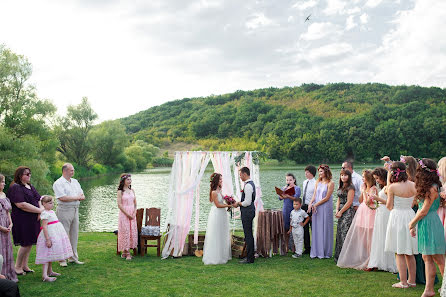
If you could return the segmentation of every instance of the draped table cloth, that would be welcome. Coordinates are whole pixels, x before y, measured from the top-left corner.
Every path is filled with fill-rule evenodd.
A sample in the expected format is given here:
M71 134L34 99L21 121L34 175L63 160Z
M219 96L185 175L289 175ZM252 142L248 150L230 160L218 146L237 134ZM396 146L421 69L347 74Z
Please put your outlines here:
M266 257L270 257L274 254L286 255L288 250L288 246L286 242L287 237L284 230L284 224L282 212L281 210L265 210L258 213L257 238L257 253L261 256Z

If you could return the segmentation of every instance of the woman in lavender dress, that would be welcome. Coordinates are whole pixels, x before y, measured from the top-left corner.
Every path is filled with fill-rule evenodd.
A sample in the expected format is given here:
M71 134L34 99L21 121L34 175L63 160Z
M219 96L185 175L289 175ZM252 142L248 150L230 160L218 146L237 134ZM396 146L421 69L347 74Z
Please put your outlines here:
M318 167L319 178L316 183L314 193L309 205L309 211L312 210L312 242L310 256L312 258L328 258L332 257L333 249L333 204L332 195L334 188L334 183L331 181L332 177L331 171L328 165L323 164Z
M10 200L12 205L12 214L11 214L13 225L12 230L13 240L15 245L20 245L17 255L15 267L16 273L20 275L30 272L35 272L27 266L32 245L36 245L38 235L40 231L40 223L38 216L42 211L44 209L39 207L40 195L34 187L30 184L31 170L27 167L21 166L16 169L14 176L14 181L8 191L7 196Z

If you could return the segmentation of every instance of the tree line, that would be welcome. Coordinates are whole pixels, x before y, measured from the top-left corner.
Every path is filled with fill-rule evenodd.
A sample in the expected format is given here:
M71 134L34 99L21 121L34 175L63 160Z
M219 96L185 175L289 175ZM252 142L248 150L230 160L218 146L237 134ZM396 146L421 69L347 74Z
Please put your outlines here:
M149 163L165 162L164 158L159 156L160 149L154 145L143 140L135 139L128 134L120 121L106 121L96 125L97 114L91 107L86 97L77 105L72 105L67 108L66 116L60 117L56 115L56 107L52 102L39 98L34 86L29 83L29 79L32 73L32 66L26 57L14 53L4 45L0 46L0 172L6 175L8 183L12 179L15 169L22 164L31 168L33 176L32 182L40 191L50 191L52 182L61 175L61 167L63 163L70 162L75 165L77 177L88 176L113 172L131 171L144 169Z
M435 87L405 86L392 86L376 83L359 84L344 83L322 84L304 84L298 87L270 88L247 91L238 91L228 94L196 98L185 98L154 107L122 119L121 122L135 138L149 139L161 147L175 142L199 143L202 149L221 150L257 150L267 153L270 158L281 160L287 159L300 163L339 162L347 158L365 162L375 162L384 154L396 159L402 154L421 157L439 158L446 155L446 135L443 131L446 123L446 89Z

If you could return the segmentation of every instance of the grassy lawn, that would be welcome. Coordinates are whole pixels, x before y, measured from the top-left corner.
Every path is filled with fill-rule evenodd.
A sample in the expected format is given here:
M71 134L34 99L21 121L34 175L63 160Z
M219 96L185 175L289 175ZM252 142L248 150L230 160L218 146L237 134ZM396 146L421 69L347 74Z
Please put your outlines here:
M287 256L276 256L266 259L260 258L252 265L238 264L238 259L233 259L227 265L203 266L201 258L191 257L162 260L156 257L156 249L151 248L145 258L135 257L131 262L116 256L116 236L111 233L80 233L78 249L81 261L86 261L85 265L70 264L66 267L55 266L55 271L63 274L55 283L45 283L41 281L41 265L33 265L35 258L35 247L30 256L30 267L36 270L36 273L19 276L19 286L22 296L224 296L364 296L421 296L425 286L403 290L391 288L391 284L396 282L396 275L386 272L366 272L349 269L341 269L336 266L333 259L310 259L308 255L298 259L291 258L291 253ZM436 290L441 286L441 282L435 286Z

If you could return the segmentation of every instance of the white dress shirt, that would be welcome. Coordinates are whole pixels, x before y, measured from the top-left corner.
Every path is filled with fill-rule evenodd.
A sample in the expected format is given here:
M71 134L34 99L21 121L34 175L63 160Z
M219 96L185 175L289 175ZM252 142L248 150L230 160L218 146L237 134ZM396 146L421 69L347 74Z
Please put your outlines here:
M77 207L79 206L80 202L81 201L61 201L59 198L66 196L78 196L83 193L83 192L79 183L76 179L72 178L69 181L62 176L57 180L55 181L53 185L53 189L55 194L55 196L58 200L58 206Z
M249 181L253 181L250 179L249 179L244 182L245 184L243 191L245 194L245 200L240 204L244 207L248 207L247 206L251 205L252 201L252 197L254 190L251 184L248 184Z
M359 201L359 197L361 193L361 187L363 183L362 178L362 176L357 173L354 171L353 170L352 177L352 182L355 188L354 200L353 201L353 206L356 207L360 205Z
M305 204L309 205L314 193L316 180L313 178L311 179L307 179L303 181L302 196L302 203ZM305 201L303 201L304 197L305 194ZM305 193L306 190L306 195Z

